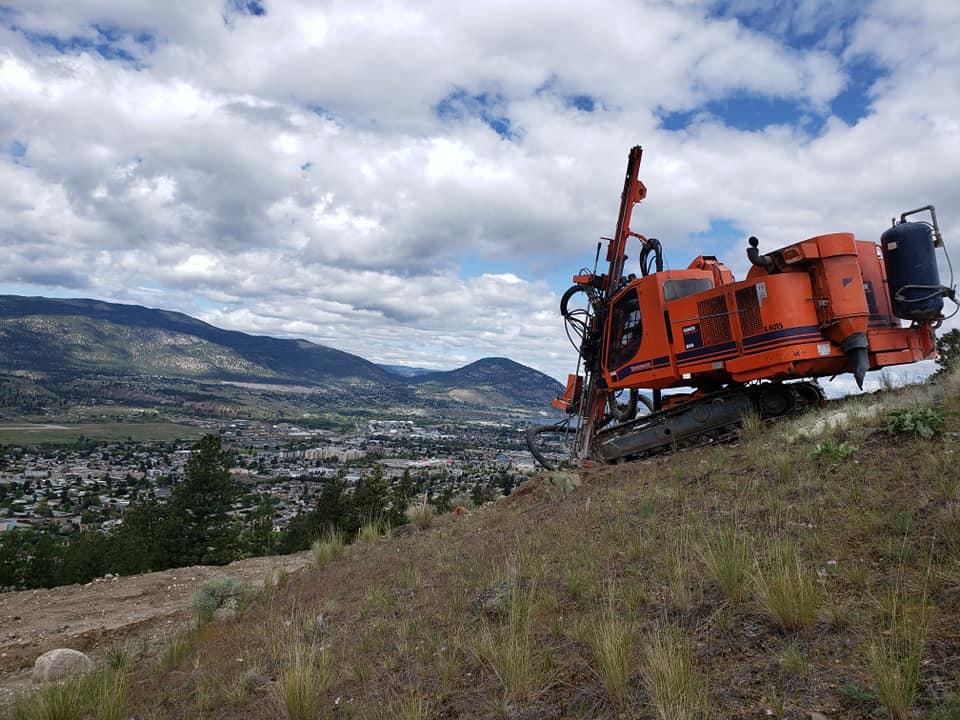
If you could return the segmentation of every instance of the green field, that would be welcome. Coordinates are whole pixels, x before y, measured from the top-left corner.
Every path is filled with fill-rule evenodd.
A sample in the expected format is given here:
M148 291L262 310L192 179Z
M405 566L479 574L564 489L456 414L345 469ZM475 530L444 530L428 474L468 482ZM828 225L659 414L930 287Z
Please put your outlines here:
M190 439L197 438L204 434L204 428L192 425L173 423L83 423L79 424L18 422L0 424L0 445L71 444L81 439L100 440L168 441L178 439Z

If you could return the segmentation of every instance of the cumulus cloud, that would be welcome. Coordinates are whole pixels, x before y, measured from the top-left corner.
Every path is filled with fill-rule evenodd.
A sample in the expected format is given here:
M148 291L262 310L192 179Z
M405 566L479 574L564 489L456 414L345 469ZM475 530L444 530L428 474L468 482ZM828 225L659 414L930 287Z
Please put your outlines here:
M13 0L0 15L0 237L7 251L0 282L41 292L110 298L181 310L233 329L304 337L384 361L448 367L488 354L507 355L561 377L575 365L555 307L566 276L591 261L595 239L613 232L627 148L642 142L649 198L635 217L635 229L664 240L673 267L702 252L719 254L740 274L746 269L741 235L757 234L767 249L823 232L846 230L875 239L893 213L930 202L938 204L948 237L960 199L960 95L956 87L960 11L948 3L889 0L844 5L808 0L777 6L745 0L623 3L507 2L194 2ZM853 103L856 113L837 114L840 102Z

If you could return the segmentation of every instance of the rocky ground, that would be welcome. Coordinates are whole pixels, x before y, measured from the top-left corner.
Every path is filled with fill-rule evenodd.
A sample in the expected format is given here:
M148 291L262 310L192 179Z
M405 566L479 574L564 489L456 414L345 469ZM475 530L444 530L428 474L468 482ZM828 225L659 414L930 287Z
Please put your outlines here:
M127 577L107 576L87 584L0 594L0 705L30 681L30 669L38 656L52 648L71 648L94 654L110 646L126 642L142 642L151 643L168 636L175 627L185 624L190 618L191 595L197 587L215 575L228 574L254 585L283 572L296 573L310 562L308 552L291 555L244 559L224 567L196 566Z

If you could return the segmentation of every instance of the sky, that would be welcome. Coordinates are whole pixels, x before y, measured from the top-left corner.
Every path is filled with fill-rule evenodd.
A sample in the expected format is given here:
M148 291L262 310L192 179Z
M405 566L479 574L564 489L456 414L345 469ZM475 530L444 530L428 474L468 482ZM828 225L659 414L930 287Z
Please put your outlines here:
M948 247L960 233L960 3L926 0L768 2L756 0L430 2L278 0L0 0L0 293L92 298L181 311L221 327L277 337L301 337L382 362L448 370L488 355L506 356L563 379L576 365L558 310L559 298L579 268L592 266L598 239L614 233L628 149L641 144L647 199L634 211L633 230L662 240L669 268L684 268L697 254L716 254L742 279L747 269L745 237L755 234L766 251L819 234L848 231L874 241L899 212L934 202Z

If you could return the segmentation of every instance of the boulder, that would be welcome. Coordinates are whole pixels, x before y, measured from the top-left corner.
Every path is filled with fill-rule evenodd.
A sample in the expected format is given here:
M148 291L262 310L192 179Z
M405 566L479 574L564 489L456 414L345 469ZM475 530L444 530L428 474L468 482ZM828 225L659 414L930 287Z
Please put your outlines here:
M551 494L561 497L567 496L580 486L582 482L580 475L575 472L568 472L556 471L549 474L549 480L551 488Z
M95 664L91 658L83 653L72 649L60 648L46 652L36 659L33 670L32 677L33 683L38 683L64 680L95 671Z

